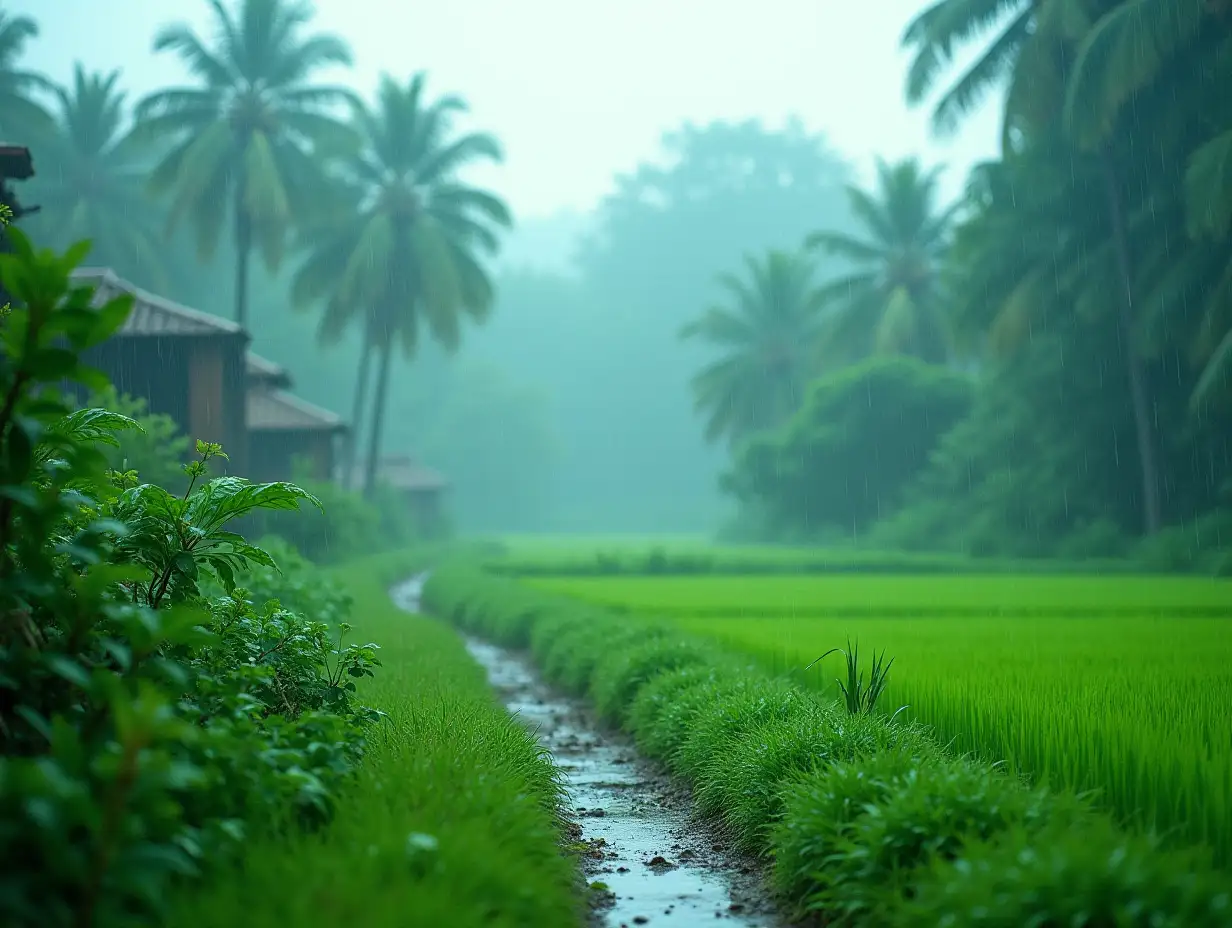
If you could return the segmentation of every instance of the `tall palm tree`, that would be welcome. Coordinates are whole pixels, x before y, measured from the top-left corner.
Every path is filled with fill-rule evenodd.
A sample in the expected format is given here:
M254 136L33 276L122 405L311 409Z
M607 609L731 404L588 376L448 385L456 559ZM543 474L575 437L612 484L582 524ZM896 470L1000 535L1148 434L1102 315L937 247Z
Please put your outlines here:
M681 329L682 338L700 338L725 352L693 378L695 405L706 417L706 436L711 442L725 436L731 445L755 432L779 426L798 408L807 382L817 373L818 347L824 301L814 282L814 267L807 255L773 250L760 259L747 255L744 278L727 273L718 280L728 299Z
M1056 40L1074 41L1090 29L1087 0L937 0L908 24L901 43L915 52L908 73L906 92L909 104L917 105L936 90L942 75L951 66L958 48L992 32L982 54L941 95L933 109L934 128L942 134L954 131L994 86L1009 84L1003 131L1007 142L1019 114L1031 112L1041 90L1063 81L1067 62Z
M219 34L210 46L185 25L170 25L159 32L153 48L176 52L200 84L158 91L143 99L136 110L141 135L169 142L169 150L150 177L153 191L171 193L170 222L191 221L201 254L212 255L227 218L232 222L236 255L234 304L236 322L247 324L249 268L254 249L272 270L279 265L289 228L309 215L320 179L316 155L346 149L350 134L333 116L334 108L354 98L346 88L314 84L312 79L322 68L351 64L351 54L343 40L326 34L303 35L312 17L311 7L297 0L237 0L238 10L234 15L218 0L210 0Z
M854 263L858 270L827 283L820 291L822 299L836 310L827 338L829 348L841 354L863 356L873 351L906 354L931 362L945 362L949 352L948 328L940 304L940 268L957 205L938 210L936 189L939 170L923 171L917 161L910 159L891 166L879 161L876 189L872 193L851 185L848 190L852 211L865 230L865 238L832 231L817 232L807 238L805 247L821 249Z
M153 158L128 132L123 92L117 89L119 71L108 74L88 73L77 64L71 88L56 88L56 105L53 115L53 129L39 150L40 173L34 180L43 212L32 218L31 233L47 244L61 250L80 240L92 241L92 261L115 268L126 276L158 290L166 290L168 279L164 245L160 243L158 210L146 193L146 182Z
M460 97L448 95L430 102L425 95L425 75L419 72L403 85L384 75L374 108L355 102L353 124L362 145L355 155L340 162L331 202L350 206L331 210L330 221L308 234L309 252L293 283L293 298L300 307L321 300L325 304L319 332L324 341L334 340L350 325L360 326L363 340L354 401L353 422L357 429L364 413L371 361L379 364L365 464L364 487L371 494L381 447L394 342L411 357L423 330L449 351L458 347L463 319L482 322L490 311L494 290L480 258L498 251L498 231L511 225L510 211L499 197L459 181L459 171L477 160L500 161L503 152L495 138L487 133L454 134L453 119L467 109ZM355 462L353 447L347 456L348 479Z
M1100 150L1113 145L1129 102L1136 101L1133 122L1140 122L1143 108L1152 113L1152 141L1157 147L1172 144L1176 150L1156 152L1161 159L1186 163L1182 183L1168 173L1165 183L1172 187L1151 204L1156 213L1167 199L1180 199L1190 243L1182 246L1156 221L1155 263L1136 255L1139 274L1152 288L1141 301L1149 312L1163 305L1154 293L1184 294L1186 303L1197 301L1202 307L1193 353L1203 367L1193 391L1192 406L1199 407L1220 387L1226 387L1232 368L1232 258L1226 238L1232 226L1232 102L1222 90L1232 75L1232 5L1204 0L1138 0L1113 7L1095 23L1080 46L1066 91L1064 123L1083 148ZM1125 248L1122 270L1127 279L1131 276L1130 255ZM1124 312L1133 313L1133 289L1127 289ZM1153 280L1141 270L1154 266L1164 272Z
M34 19L24 16L16 16L0 11L0 136L8 141L19 142L32 134L40 134L50 129L51 121L48 113L35 99L38 91L50 92L53 86L48 79L39 74L18 68L17 63L24 53L27 43L40 32Z

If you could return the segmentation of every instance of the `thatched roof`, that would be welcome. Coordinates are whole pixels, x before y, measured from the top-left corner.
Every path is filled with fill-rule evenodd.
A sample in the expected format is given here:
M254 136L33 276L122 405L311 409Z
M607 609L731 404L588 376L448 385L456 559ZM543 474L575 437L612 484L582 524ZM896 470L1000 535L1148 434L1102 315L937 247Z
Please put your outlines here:
M240 337L247 341L248 335L237 323L177 303L144 290L118 277L112 270L105 268L79 268L71 274L76 283L96 287L95 305L100 305L122 294L128 294L134 297L133 310L116 335L133 337L173 337L177 336L208 337Z
M342 432L348 427L339 416L332 412L301 399L281 390L273 389L250 389L247 395L247 423L250 431L315 431Z

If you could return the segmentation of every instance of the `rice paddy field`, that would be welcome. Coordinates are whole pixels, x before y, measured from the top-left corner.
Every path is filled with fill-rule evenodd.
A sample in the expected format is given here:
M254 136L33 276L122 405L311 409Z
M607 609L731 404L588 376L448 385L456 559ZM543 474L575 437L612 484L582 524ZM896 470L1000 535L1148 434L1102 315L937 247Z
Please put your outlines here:
M621 610L658 616L752 656L775 669L797 673L817 687L833 687L843 660L837 653L806 672L803 668L829 649L857 642L864 667L873 648L895 659L883 705L891 710L902 706L960 749L1009 764L1040 782L1097 793L1100 802L1128 823L1159 828L1179 843L1206 843L1225 868L1232 858L1232 581L1189 577L1001 575L838 575L818 576L532 576L522 581L538 588Z

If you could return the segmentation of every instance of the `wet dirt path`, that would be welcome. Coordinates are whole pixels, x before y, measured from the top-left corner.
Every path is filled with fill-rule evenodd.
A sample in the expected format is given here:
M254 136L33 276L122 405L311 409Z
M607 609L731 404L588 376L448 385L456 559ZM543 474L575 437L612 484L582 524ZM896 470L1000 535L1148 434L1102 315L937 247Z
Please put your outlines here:
M569 796L568 816L576 823L577 839L587 846L583 864L586 880L608 887L596 893L592 924L613 928L647 925L680 927L718 924L748 928L774 928L783 924L775 916L754 863L729 852L721 838L703 824L692 820L689 794L662 771L638 756L629 738L600 725L583 702L561 695L545 685L525 657L476 639L467 638L467 650L486 669L490 683L510 712L535 732L564 775ZM416 612L424 577L415 577L392 590L393 599L404 608Z

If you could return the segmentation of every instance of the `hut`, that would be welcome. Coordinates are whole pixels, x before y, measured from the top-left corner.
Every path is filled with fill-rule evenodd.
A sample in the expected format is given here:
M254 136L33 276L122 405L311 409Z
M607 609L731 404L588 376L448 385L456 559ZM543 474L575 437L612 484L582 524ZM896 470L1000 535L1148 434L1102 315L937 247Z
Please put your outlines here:
M248 438L246 424L247 346L251 337L234 322L181 305L141 289L103 268L80 268L73 273L76 282L94 287L96 306L125 293L133 297L133 311L113 337L84 353L83 360L107 373L118 392L145 399L151 412L167 414L189 438L221 443L229 457L228 472L246 474Z
M289 480L299 475L296 470L297 461L307 468L307 476L320 481L333 480L336 471L337 445L347 426L337 414L296 397L286 390L293 384L289 373L272 362L250 353L248 357L248 387L246 409L249 444L249 476L256 481Z
M385 457L379 464L377 470L377 480L386 486L401 499L412 524L423 537L431 537L440 533L444 528L443 505L443 496L449 485L447 479L437 472L418 463L411 455ZM364 473L364 467L362 461L355 469L351 483L352 489L362 489Z

